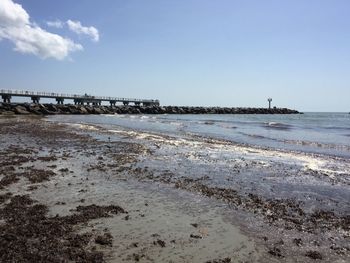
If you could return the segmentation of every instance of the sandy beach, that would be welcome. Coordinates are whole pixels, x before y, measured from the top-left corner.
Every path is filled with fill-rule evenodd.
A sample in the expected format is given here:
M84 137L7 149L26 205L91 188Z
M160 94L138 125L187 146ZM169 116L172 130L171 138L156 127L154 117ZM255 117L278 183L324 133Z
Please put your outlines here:
M321 156L304 154L295 155L285 151L254 149L224 141L197 137L187 139L124 129L107 129L97 125L67 124L48 122L45 118L29 116L0 117L0 262L349 262L350 223L348 194L349 184L349 174L334 176L339 170L346 171L350 169L349 164L341 158L330 159L334 167L321 165L325 160ZM330 200L324 194L305 196L318 191L310 186L312 180L339 191L339 198ZM302 186L299 194L303 196L303 203L281 186L280 181L287 181ZM221 181L212 175L221 173Z
M200 1L196 0L164 1L44 1L0 0L0 263L295 263L350 263L350 37L350 1Z

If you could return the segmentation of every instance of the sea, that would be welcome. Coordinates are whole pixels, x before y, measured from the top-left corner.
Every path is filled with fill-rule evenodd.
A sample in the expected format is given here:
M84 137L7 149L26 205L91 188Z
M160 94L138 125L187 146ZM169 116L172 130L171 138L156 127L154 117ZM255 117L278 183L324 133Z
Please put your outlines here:
M156 115L63 115L50 117L51 120L66 123L102 125L111 128L115 127L178 137L188 138L192 136L198 136L208 138L224 140L232 143L255 147L273 149L284 151L292 151L317 154L338 157L350 159L350 113L309 113L285 115L236 114L218 115L214 114L194 115L174 115L170 114Z

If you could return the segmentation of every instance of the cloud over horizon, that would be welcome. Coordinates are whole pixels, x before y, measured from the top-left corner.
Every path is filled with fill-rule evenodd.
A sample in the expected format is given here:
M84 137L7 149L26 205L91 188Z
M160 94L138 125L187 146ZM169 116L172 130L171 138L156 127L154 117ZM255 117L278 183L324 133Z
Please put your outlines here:
M11 0L0 0L0 40L5 39L9 40L15 45L14 50L24 54L33 54L43 59L52 58L59 60L62 60L66 58L73 52L83 50L83 46L70 39L54 33L51 33L43 29L34 22L30 22L30 16L25 9L21 5L16 3ZM99 38L98 30L94 27L83 27L79 21L74 21L68 20L67 22L68 28L78 34L85 34L91 37L93 41L98 42ZM59 20L46 22L48 26L59 28L63 27L64 23Z

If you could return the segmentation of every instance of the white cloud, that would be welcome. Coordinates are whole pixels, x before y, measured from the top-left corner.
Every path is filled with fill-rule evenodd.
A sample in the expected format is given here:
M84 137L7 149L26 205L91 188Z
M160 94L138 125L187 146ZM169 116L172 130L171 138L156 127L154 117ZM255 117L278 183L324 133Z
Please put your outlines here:
M51 27L59 28L63 28L64 24L63 22L59 20L54 20L56 21L47 21L46 24Z
M39 27L34 27L30 25L25 25L21 27L11 27L4 29L0 29L0 37L8 39L12 41L15 45L14 50L23 53L33 54L38 56L43 59L50 58L54 58L60 60L62 60L68 56L70 52L78 51L84 48L79 44L74 43L72 40L62 37L56 34L51 33L44 30Z
M29 16L27 12L23 9L21 5L12 2L12 0L1 0L0 3L0 26L19 26L24 25L29 23Z
M96 28L92 26L88 27L82 26L81 22L79 21L68 20L66 23L59 20L54 20L56 21L47 21L46 23L49 27L62 28L66 25L67 25L70 30L77 34L82 35L82 34L85 35L89 36L94 42L98 42L99 40L99 32Z
M76 43L69 39L56 34L51 33L41 28L34 23L30 22L30 15L25 11L21 5L15 3L11 0L0 0L0 39L7 39L14 43L15 47L14 50L18 52L29 54L33 54L43 59L50 58L54 58L60 60L62 60L69 56L71 52L83 50L82 45Z
M78 34L84 34L89 36L93 41L98 42L99 40L99 34L98 30L94 27L86 27L82 26L81 22L77 21L68 20L67 23L68 26L70 30Z

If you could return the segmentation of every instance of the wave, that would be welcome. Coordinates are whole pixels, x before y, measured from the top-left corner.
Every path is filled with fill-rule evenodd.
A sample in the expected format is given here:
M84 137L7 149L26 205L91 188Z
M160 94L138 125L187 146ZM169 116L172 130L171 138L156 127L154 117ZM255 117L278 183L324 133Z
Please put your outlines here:
M290 130L294 127L292 125L283 123L275 122L264 122L262 126L262 127L270 129L286 130Z
M327 149L332 149L350 151L350 146L341 144L323 143L311 141L299 140L278 139L264 136L255 134L250 134L242 132L239 132L240 134L256 139L268 140L273 141L279 143L294 145L298 145L308 147L320 148Z
M350 131L350 127L333 126L326 126L328 127L323 127L324 129L331 130L335 130L346 131Z
M203 121L199 121L195 123L197 124L212 125L213 125L217 123L217 121L215 120L205 120Z
M216 123L213 121L206 121L202 124L209 125L213 125Z
M256 139L261 139L274 141L279 142L285 142L282 140L276 139L269 137L264 136L255 134L250 134L242 132L238 132L238 133L243 135L249 137Z

